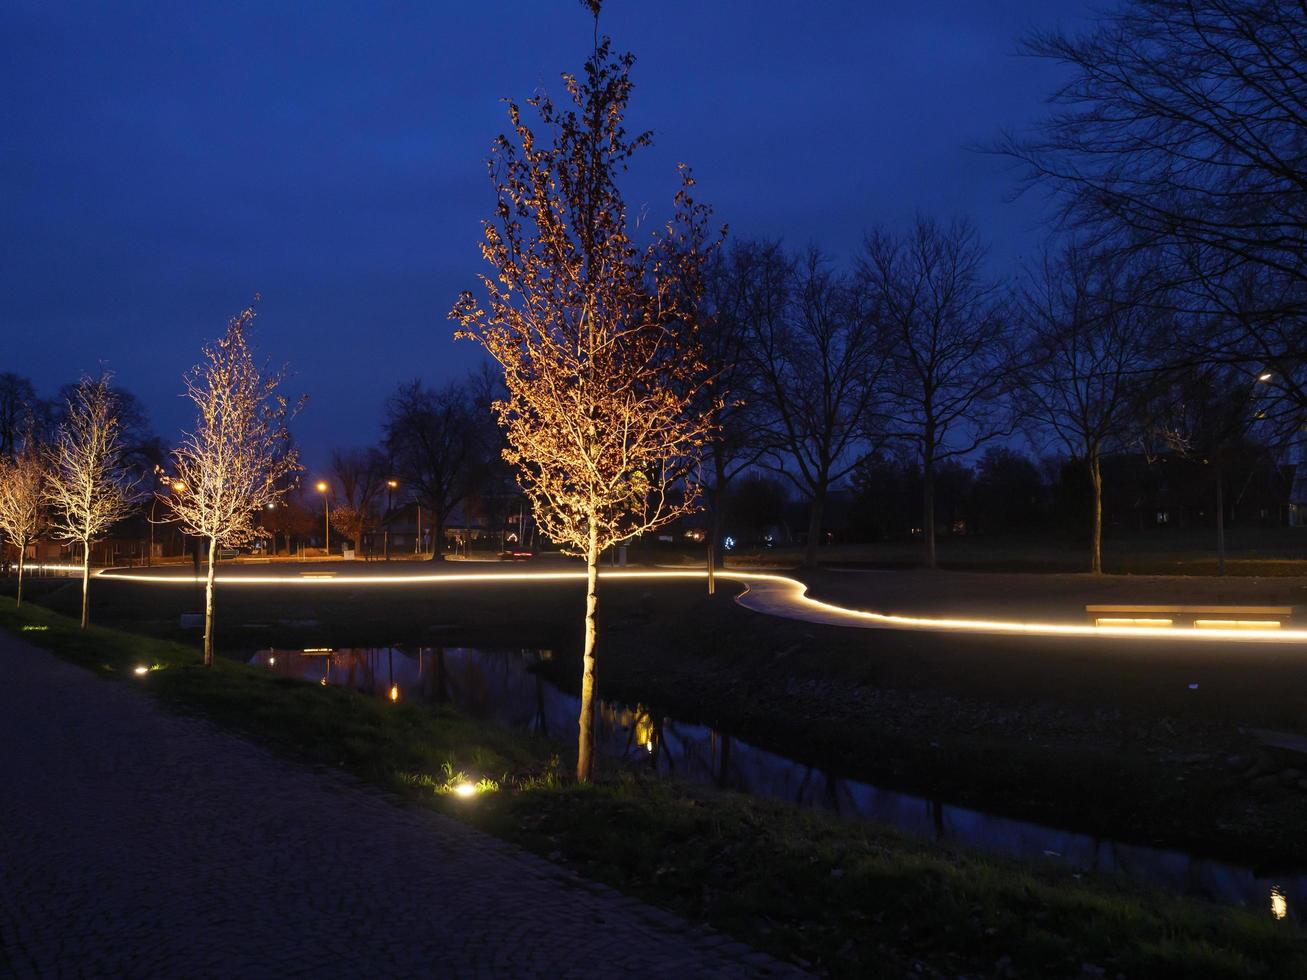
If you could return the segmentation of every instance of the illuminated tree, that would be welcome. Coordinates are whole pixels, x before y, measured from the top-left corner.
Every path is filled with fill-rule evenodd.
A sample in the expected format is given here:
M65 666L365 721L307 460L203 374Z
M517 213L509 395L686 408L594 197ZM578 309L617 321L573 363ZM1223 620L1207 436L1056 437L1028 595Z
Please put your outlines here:
M48 477L44 496L51 511L51 532L56 538L82 545L82 590L81 627L85 629L89 621L89 577L90 551L93 541L130 513L135 486L125 466L120 422L116 413L118 400L109 383L110 376L105 374L96 379L84 377L69 393L65 412L47 456Z
M204 664L213 665L215 571L218 548L244 545L259 536L263 510L281 501L292 475L299 471L298 456L286 425L290 412L285 398L277 392L284 374L265 375L256 364L246 338L255 315L251 308L230 319L225 336L203 349L202 360L185 377L186 396L196 405L196 422L173 453L173 478L170 491L162 496L185 533L209 540L205 603Z
M546 94L529 100L544 127L543 139L523 121L518 104L508 103L514 136L497 138L489 166L498 197L496 220L485 222L482 254L495 273L482 277L489 308L483 310L469 292L461 296L451 315L460 321L459 336L477 339L503 369L507 394L493 404L506 438L505 459L515 466L540 528L553 540L586 557L587 595L577 778L588 781L592 771L597 635L597 565L602 550L658 528L695 509L696 488L691 478L709 421L694 407L705 375L694 328L701 296L707 209L691 199L693 182L685 168L667 229L642 247L629 237L627 209L616 182L632 155L650 143L650 134L628 135L622 124L631 90L632 55L611 56L609 39L599 40L597 24L595 49L581 77L562 75L573 108L558 108Z
M30 437L12 460L0 455L0 532L14 545L18 553L17 605L21 606L26 553L29 546L41 533L46 521L45 498L47 475L45 463Z

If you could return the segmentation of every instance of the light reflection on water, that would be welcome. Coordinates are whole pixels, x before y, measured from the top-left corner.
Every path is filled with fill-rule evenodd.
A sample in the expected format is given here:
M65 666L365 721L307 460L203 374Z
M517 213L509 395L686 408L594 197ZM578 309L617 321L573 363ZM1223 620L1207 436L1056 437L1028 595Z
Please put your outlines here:
M1078 869L1120 873L1180 892L1269 911L1275 918L1297 918L1307 898L1307 874L1264 874L1245 867L1191 856L1185 852L1126 844L987 813L850 780L761 749L712 728L653 714L646 707L600 702L596 738L601 752L697 782L888 824L912 834L1026 859L1059 861ZM344 686L393 701L448 702L470 716L503 726L568 741L576 739L579 698L561 690L533 670L549 651L486 651L469 648L401 648L395 647L305 651L261 650L250 659L279 675Z

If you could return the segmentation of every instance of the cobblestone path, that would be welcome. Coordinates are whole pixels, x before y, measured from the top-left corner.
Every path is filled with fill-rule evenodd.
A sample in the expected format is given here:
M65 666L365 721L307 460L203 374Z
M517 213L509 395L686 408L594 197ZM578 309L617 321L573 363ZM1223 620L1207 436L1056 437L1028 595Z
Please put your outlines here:
M107 682L4 633L0 638L0 975L223 978L437 976L773 976L794 972L760 953L600 886L438 814L403 806L343 775L298 766L199 719L170 715L128 684Z

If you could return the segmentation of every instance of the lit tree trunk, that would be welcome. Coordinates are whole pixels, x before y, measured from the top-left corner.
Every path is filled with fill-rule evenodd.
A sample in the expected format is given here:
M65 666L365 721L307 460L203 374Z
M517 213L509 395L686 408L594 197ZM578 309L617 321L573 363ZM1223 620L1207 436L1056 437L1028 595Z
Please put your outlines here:
M89 540L84 540L83 545L82 594L81 621L79 626L86 630L89 620L89 569L90 561Z
M826 493L824 486L814 492L809 511L809 524L804 563L808 567L817 567L817 549L821 531Z
M1092 488L1091 573L1102 574L1102 480L1099 453L1095 450L1090 450L1088 463Z
M599 541L597 524L592 523L589 532L589 541L587 551L587 588L585 626L585 639L579 722L580 729L576 777L579 782L587 782L591 779L593 767L596 667L595 652L597 637L597 573L599 557Z
M1216 477L1216 519L1218 576L1225 576L1224 492L1223 475L1221 463L1217 460L1215 465Z
M214 598L216 562L217 538L212 536L209 539L209 551L205 595L205 628L203 648L203 662L205 666L213 666L213 644Z
M25 562L25 544L19 548L18 561L18 572L16 602L16 607L21 607Z

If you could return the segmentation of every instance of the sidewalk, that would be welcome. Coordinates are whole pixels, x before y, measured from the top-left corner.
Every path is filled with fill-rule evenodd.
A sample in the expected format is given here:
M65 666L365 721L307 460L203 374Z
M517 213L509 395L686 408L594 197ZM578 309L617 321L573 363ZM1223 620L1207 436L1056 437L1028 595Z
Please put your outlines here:
M198 719L171 715L127 684L107 682L0 632L0 921L0 975L127 975L142 977L600 976L631 972L658 977L794 975L795 971L739 944L581 878L446 817L397 803L343 775L296 765Z

